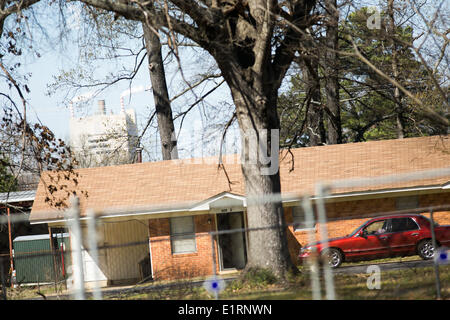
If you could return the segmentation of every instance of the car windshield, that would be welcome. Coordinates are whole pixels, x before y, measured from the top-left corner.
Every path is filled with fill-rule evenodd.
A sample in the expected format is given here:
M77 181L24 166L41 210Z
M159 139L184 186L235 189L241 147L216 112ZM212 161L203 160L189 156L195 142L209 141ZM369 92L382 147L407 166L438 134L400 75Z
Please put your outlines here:
M364 224L365 226L365 223L363 223L363 224L357 227L353 232L349 234L349 237L353 237L360 229Z

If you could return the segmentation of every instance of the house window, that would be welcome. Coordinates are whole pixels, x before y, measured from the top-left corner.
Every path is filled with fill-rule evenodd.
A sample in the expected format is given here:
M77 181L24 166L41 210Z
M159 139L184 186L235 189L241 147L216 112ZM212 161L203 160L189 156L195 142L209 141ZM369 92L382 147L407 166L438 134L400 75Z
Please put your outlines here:
M396 199L396 209L399 210L403 210L414 209L418 207L418 196L409 196L407 197L400 197Z
M183 253L187 253L196 252L196 244L194 222L194 216L188 216L185 217L170 218L171 244L173 254Z
M293 221L294 225L294 229L295 231L306 230L310 229L315 228L315 223L311 221L308 225L305 221L305 214L303 208L299 206L292 208Z

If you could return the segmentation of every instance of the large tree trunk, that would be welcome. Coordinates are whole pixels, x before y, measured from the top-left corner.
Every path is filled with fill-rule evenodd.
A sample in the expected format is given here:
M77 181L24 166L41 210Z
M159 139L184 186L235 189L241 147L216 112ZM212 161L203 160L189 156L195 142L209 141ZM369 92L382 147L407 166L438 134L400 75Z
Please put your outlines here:
M288 271L295 272L296 270L289 255L288 248L284 213L279 196L281 192L279 168L279 134L280 122L278 117L276 105L277 101L277 92L267 92L261 96L259 89L248 87L248 82L244 82L239 88L233 87L231 89L243 143L242 148L242 170L245 180L247 199L247 211L248 225L251 229L258 228L264 228L260 230L248 230L248 260L247 269L255 267L269 268L277 277L284 277ZM267 161L261 159L260 155L266 157Z
M339 100L339 84L338 80L339 68L339 58L337 53L338 47L338 31L339 13L337 9L337 0L326 0L325 6L327 11L328 19L326 29L326 37L325 42L327 50L326 51L324 64L325 78L326 104L328 124L327 128L328 142L330 144L338 144L342 143L342 131Z
M280 196L281 190L279 167L279 134L280 122L277 111L278 86L273 76L273 71L268 61L270 54L265 55L267 60L261 59L258 72L254 61L258 61L261 57L253 56L251 52L244 54L222 50L212 52L231 91L241 135L241 166L244 179L247 202L248 240L248 253L246 269L257 268L267 268L280 278L284 278L288 272L294 272L298 271L291 260L288 248L285 219ZM265 156L267 161L260 159Z
M144 39L148 57L149 71L152 87L160 137L163 160L178 159L177 143L173 120L172 112L166 81L161 49L161 44L157 34L153 31L144 23L142 23L144 34Z

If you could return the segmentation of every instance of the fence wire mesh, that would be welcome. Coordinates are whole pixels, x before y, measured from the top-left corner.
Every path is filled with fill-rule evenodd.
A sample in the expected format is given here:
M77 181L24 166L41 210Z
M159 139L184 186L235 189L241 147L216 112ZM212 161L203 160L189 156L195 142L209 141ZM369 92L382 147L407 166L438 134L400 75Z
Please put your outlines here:
M170 214L156 218L140 217L136 208L114 214L89 210L81 217L77 202L73 201L63 220L49 229L49 234L11 238L11 251L0 253L1 295L3 299L265 299L450 299L450 267L443 258L450 243L450 214L450 192L443 190L418 190L411 188L404 192L390 192L380 188L370 194L354 194L350 197L340 197L332 191L369 185L382 187L386 183L415 181L432 177L448 177L450 169L404 175L317 184L314 196L305 195L290 197L284 203L284 225L272 225L254 228L249 226L246 208L211 212ZM285 247L279 252L285 252L294 266L282 280L268 268L251 268L251 242L255 234L267 231L280 232L285 239ZM4 232L22 223L27 223L27 215L0 216ZM263 241L260 245L263 250L271 250L270 244ZM279 195L273 195L273 199L280 199Z

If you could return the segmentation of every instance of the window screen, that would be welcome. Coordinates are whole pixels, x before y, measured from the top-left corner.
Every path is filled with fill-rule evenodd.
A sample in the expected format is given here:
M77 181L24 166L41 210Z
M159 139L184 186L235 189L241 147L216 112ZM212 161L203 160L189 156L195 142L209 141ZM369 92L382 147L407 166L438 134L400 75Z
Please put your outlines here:
M194 225L194 219L191 215L187 217L170 218L171 237L172 253L188 253L196 251L195 230Z
M298 206L299 207L293 207L292 210L294 226L294 230L296 231L301 230L314 228L316 223L310 222L308 225L305 221L305 214L303 210L303 208Z

